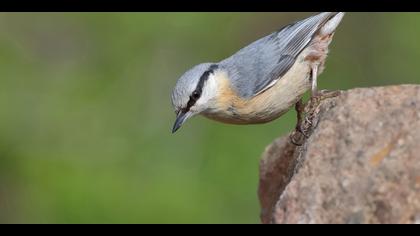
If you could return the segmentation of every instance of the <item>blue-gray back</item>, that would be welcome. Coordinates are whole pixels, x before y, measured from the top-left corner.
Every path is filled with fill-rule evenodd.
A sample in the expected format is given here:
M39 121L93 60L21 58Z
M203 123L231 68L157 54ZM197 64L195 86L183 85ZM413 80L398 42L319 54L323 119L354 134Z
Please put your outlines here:
M234 87L240 95L245 98L249 98L263 91L271 86L291 68L302 50L308 45L312 38L320 27L337 13L326 12L318 14L300 21L290 24L275 32L267 36L262 38L243 48L230 57L220 62L219 65L227 70L230 78Z

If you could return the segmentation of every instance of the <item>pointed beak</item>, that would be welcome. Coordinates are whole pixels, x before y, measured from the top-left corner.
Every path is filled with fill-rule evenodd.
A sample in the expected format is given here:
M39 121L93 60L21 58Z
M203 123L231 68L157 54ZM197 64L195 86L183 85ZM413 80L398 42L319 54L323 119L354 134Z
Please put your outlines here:
M177 116L174 124L172 129L172 133L175 133L182 125L191 115L191 112L186 112L180 111Z

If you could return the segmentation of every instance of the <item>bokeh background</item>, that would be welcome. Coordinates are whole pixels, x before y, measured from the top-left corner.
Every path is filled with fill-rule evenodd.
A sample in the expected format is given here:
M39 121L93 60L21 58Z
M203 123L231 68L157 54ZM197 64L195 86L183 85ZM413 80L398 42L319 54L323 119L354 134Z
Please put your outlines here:
M259 206L257 196L259 158L265 147L275 138L293 129L295 122L295 113L291 112L269 124L249 126L225 125L199 117L192 119L174 135L170 132L175 116L170 103L170 92L178 77L192 66L201 62L219 61L251 42L291 22L315 13L1 13L0 21L0 223L259 223ZM420 82L420 13L347 13L334 38L325 71L319 78L319 88L338 89Z

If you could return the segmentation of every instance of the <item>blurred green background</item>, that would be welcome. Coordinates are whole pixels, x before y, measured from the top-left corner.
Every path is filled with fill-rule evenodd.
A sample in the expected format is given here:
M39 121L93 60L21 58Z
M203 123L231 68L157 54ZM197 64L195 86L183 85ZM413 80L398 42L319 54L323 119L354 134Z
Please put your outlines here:
M249 126L225 125L199 117L192 119L174 135L170 133L175 116L170 103L170 93L178 77L192 66L201 62L219 61L251 42L293 21L309 16L314 13L1 13L0 21L0 223L259 223L259 205L257 195L259 157L266 146L275 138L293 129L295 122L295 113L291 112L269 124ZM319 88L336 89L420 82L420 13L347 13L334 38L326 69L319 79Z

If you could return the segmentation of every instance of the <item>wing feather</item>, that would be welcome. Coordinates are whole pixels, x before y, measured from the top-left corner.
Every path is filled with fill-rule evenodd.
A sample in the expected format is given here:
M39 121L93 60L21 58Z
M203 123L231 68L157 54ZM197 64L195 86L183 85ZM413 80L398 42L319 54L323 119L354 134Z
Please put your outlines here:
M256 95L264 91L275 84L275 82L281 78L293 65L300 53L309 43L320 27L337 13L322 13L300 21L290 24L283 28L279 31L274 33L271 37L277 47L279 58L275 67L265 76L257 80L256 81L253 93Z

